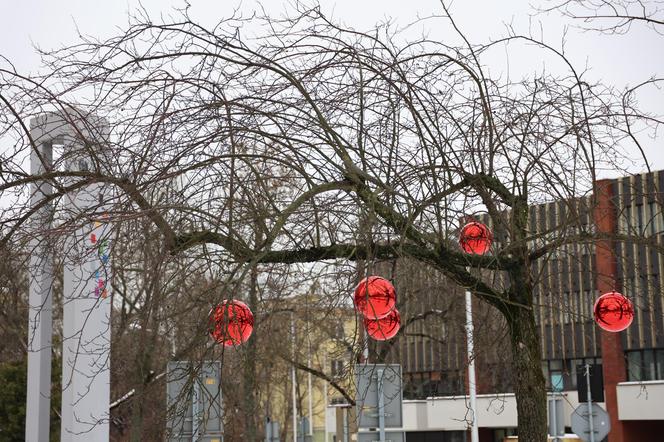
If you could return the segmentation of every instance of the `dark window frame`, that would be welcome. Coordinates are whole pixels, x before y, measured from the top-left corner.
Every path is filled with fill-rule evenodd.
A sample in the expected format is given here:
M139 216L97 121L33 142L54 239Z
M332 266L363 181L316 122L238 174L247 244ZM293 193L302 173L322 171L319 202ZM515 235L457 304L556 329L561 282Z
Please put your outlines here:
M659 380L664 380L664 348L645 348L625 351L625 362L628 382L639 382Z

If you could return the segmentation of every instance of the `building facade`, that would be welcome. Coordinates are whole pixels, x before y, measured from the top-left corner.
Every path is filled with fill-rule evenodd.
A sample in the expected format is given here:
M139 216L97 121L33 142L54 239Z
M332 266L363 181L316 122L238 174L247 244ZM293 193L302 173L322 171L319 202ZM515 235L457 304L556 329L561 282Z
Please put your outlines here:
M602 365L605 402L600 404L610 413L612 428L607 440L614 442L657 440L664 431L664 300L660 276L664 274L664 170L596 182L594 194L569 201L558 201L532 206L530 210L530 231L537 237L532 246L551 239L547 231L568 237L569 242L534 265L536 319L540 332L543 355L542 365L549 390L565 399L565 427L570 427L570 415L578 403L576 388L578 366L588 363ZM421 274L427 269L415 266L393 277L398 283L400 310L405 319L428 315L409 326L390 347L390 351L381 353L379 345L375 355L403 365L406 426L408 442L465 440L468 417L465 344L463 325L463 292L441 276ZM509 373L509 350L507 331L499 316L483 303L474 301L474 314L480 436L481 442L500 441L516 432L516 408ZM623 292L634 302L635 318L630 327L622 333L603 332L593 321L593 305L599 294L613 290ZM590 234L603 239L588 244L574 239Z

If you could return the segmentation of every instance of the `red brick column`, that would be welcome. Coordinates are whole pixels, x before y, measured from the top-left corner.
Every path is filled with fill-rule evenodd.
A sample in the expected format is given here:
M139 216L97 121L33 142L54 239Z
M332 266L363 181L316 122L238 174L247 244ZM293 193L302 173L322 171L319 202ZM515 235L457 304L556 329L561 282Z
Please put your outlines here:
M631 442L624 423L618 419L617 384L626 380L626 368L621 334L608 332L601 330L601 345L605 399L607 410L610 416L611 428L608 438L609 442ZM612 234L616 232L617 221L615 208L612 202L611 180L600 180L595 183L595 195L594 220L598 233ZM596 286L601 293L615 290L617 285L616 276L617 268L613 241L609 240L596 241Z

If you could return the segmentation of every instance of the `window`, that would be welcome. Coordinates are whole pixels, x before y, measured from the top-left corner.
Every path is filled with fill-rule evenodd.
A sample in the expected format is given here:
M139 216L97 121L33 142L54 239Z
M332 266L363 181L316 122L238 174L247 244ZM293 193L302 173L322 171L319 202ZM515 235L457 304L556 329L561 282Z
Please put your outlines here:
M430 372L414 373L404 377L403 382L404 383L403 390L404 399L423 399L434 396L450 396L454 395L465 394L465 385L462 371L458 370L444 370L439 373L439 379L432 379Z
M641 353L638 351L631 351L627 353L627 365L628 381L643 381L642 375L641 368L642 367L641 360Z
M347 404L348 401L343 397L332 397L330 400L330 404L333 405L338 405Z
M408 442L464 442L466 439L466 432L462 431L418 431L414 432L407 432L407 438Z
M645 376L647 380L655 380L657 371L655 364L655 356L654 351L643 351L643 366L644 370L643 371Z
M331 373L333 377L337 377L342 375L344 370L344 362L341 360L332 360L331 363Z
M564 389L563 366L563 360L549 360L548 363L547 370L544 371L548 374L546 378L547 382L547 388L553 390L557 391L561 391Z
M516 428L507 428L503 429L497 429L493 430L493 441L501 441L505 440L508 436L515 436L517 435Z
M564 377L562 373L560 372L553 372L550 377L551 383L551 387L552 391L559 392L564 390Z
M334 324L333 335L333 339L340 340L344 340L345 336L344 326L342 322L338 322Z
M577 370L578 366L585 366L585 364L591 364L602 365L602 358L580 358L578 359L573 359L569 360L570 376L570 384L571 389L577 388Z
M601 358L590 357L584 358L560 360L549 360L542 363L543 372L547 381L547 390L564 391L574 390L577 386L576 378L577 376L577 366L586 364L593 364L602 365Z
M628 381L639 381L664 380L664 349L647 349L645 350L626 351L626 357Z

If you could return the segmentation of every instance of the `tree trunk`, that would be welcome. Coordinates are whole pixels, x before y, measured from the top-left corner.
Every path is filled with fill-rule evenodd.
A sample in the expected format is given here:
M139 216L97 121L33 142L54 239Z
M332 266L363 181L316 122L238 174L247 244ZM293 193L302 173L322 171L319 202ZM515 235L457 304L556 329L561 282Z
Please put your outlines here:
M257 355L256 340L254 336L245 343L247 348L244 357L244 405L245 437L247 441L257 441L261 439L258 436L258 427L256 423L257 412L256 399L257 380L256 379L256 359ZM251 310L255 312L257 308L258 301L257 296L257 282L258 270L255 265L251 270L250 285L248 304Z
M512 378L517 406L519 442L548 442L547 415L547 400L546 385L541 365L542 350L533 308L533 285L530 273L531 264L528 258L527 238L529 210L527 199L527 190L524 185L521 196L515 198L511 216L511 231L516 256L521 258L517 264L509 270L510 288L509 298L516 303L506 307L504 312L510 329L512 356Z
M509 322L513 362L512 369L512 377L517 405L519 442L547 442L547 401L545 380L541 366L541 353L540 342L535 321L533 309L515 307Z
M132 403L132 408L130 434L129 440L132 442L141 442L143 437L143 405L144 389L142 383L137 385Z

